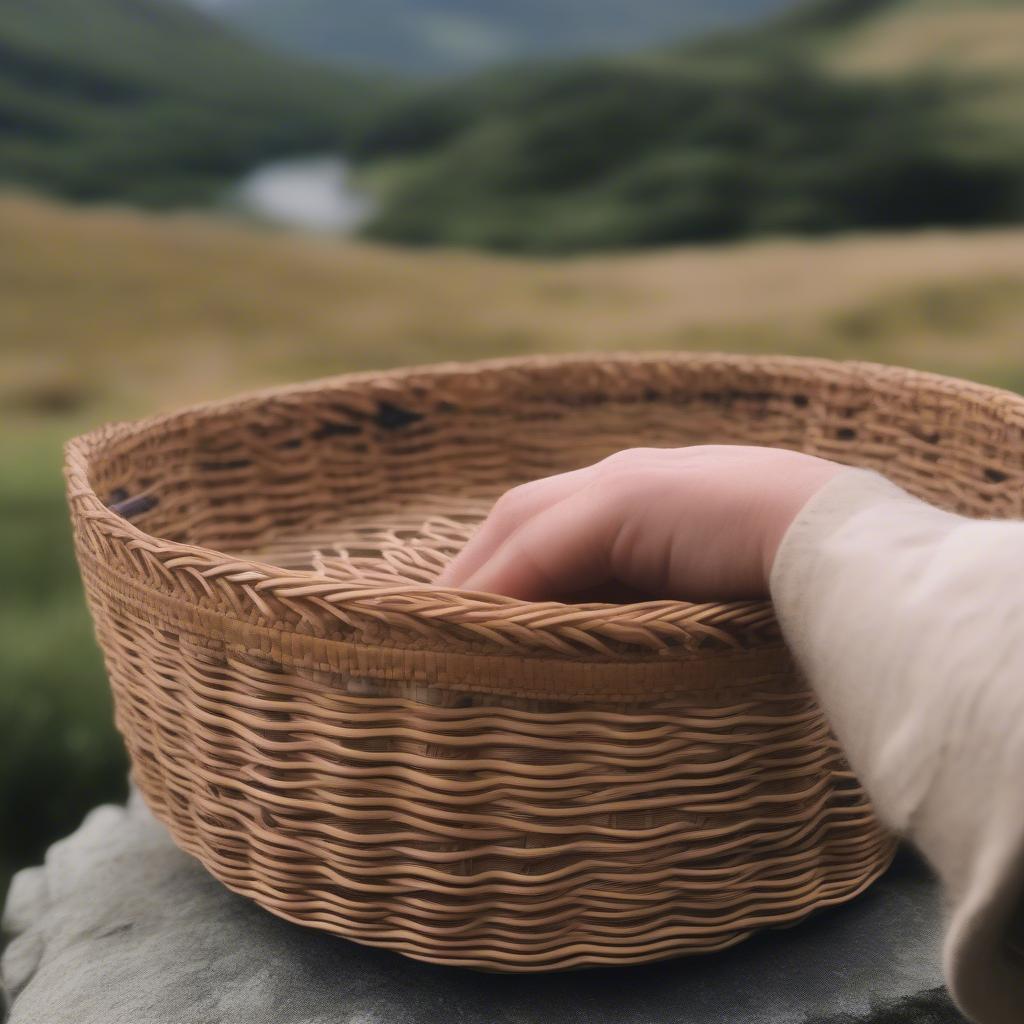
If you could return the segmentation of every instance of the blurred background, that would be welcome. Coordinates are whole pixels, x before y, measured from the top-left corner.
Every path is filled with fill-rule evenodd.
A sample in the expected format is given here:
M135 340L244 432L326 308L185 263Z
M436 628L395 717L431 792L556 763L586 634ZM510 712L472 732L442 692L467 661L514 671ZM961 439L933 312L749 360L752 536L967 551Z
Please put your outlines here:
M62 441L105 420L138 416L258 386L371 367L548 351L663 348L785 352L896 362L1024 390L1024 0L349 0L0 0L0 827L0 885L98 802L123 796L126 768L71 551L60 473Z

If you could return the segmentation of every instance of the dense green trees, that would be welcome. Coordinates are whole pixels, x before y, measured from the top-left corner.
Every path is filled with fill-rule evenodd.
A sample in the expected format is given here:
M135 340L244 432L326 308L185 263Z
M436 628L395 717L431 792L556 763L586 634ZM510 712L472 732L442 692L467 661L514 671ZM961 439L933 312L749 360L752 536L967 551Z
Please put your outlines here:
M940 79L921 78L898 82L863 82L829 77L786 54L746 63L710 61L597 63L488 80L475 98L454 87L399 105L376 123L364 139L364 157L390 163L382 212L370 229L378 237L402 241L480 245L519 250L554 251L731 238L768 232L820 232L844 229L978 223L1016 219L1024 213L1024 160L1011 144L988 139L960 119L951 87Z

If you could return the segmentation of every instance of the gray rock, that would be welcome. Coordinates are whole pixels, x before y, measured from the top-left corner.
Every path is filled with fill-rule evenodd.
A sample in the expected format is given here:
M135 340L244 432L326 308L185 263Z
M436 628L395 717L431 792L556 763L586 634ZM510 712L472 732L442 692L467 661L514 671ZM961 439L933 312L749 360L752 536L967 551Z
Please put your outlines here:
M4 929L13 937L3 956L2 973L12 1024L804 1024L809 1021L943 1024L959 1020L942 991L939 952L942 916L936 883L909 853L862 898L788 930L765 933L726 953L644 966L526 977L481 974L423 964L284 923L222 888L196 862L178 850L136 797L127 808L103 807L92 813L77 832L50 849L44 866L23 871L13 881L4 916Z

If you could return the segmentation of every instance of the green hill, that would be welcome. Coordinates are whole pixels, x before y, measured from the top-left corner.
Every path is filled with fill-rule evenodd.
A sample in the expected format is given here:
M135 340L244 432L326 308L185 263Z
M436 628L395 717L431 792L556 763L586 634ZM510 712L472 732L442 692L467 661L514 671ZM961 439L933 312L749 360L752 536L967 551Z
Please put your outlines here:
M305 67L265 52L197 12L167 0L0 0L0 180L25 183L76 198L118 197L154 205L205 201L240 171L271 155L343 146L380 88L357 77Z
M361 139L360 154L383 200L371 233L385 239L546 251L730 238L765 233L807 233L865 228L1016 221L1024 215L1024 127L1018 114L1024 97L1024 65L1006 55L1024 47L1021 32L1004 41L1009 25L1024 22L1024 0L827 0L805 6L771 23L644 55L493 73L468 84L445 85L395 104ZM972 40L970 46L954 47L955 38ZM882 41L893 48L881 61Z
M362 65L404 72L436 74L464 72L500 61L546 56L631 50L650 45L657 40L692 35L759 17L782 8L792 0L595 0L378 0L373 4L316 0L191 0L226 21L275 46L305 56L352 66Z

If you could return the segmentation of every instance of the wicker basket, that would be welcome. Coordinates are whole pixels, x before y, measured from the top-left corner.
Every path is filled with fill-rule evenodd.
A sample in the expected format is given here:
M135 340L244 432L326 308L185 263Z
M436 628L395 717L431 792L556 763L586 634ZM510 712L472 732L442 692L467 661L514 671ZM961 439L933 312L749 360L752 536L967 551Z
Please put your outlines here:
M894 480L939 505L975 514L1021 515L1023 400L1003 392L894 368L782 358L655 355L513 361L345 377L210 405L148 422L112 425L68 444L66 466L78 556L137 784L176 840L224 884L284 918L429 961L513 972L623 963L722 949L764 927L788 924L861 893L885 868L894 852L812 698L796 676L768 603L592 605L534 604L428 586L499 493L516 482L587 464L625 446L743 442L794 448L883 470Z

